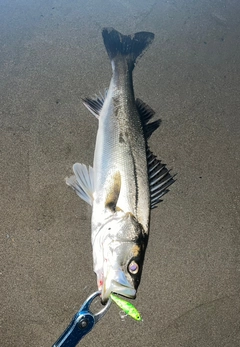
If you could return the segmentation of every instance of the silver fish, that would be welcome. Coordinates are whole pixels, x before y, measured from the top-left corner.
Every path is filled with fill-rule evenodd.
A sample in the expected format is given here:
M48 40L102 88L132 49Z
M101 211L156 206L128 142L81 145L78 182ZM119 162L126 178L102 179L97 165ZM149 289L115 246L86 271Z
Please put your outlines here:
M92 206L92 217L91 226L94 270L97 276L98 289L102 292L102 301L106 302L112 292L131 298L135 298L140 281L149 232L150 208L155 208L174 180L165 166L153 155L148 146L147 140L160 124L160 120L148 123L154 114L153 110L139 99L135 100L132 77L132 73L137 59L154 39L154 34L149 32L139 32L132 36L123 35L112 28L104 28L102 34L105 46L112 65L112 76L109 88L104 95L84 99L84 105L97 117L99 126L97 134L93 167L77 163L73 167L74 175L67 179L66 183L73 188L80 197Z

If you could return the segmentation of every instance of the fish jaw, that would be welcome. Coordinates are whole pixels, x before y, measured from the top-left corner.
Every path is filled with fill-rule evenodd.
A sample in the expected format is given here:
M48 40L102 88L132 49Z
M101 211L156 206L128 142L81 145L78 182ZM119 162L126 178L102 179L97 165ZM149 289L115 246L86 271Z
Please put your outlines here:
M105 222L95 234L95 236L92 240L94 265L94 270L97 275L98 288L102 294L102 302L105 303L112 292L119 294L128 298L135 298L138 286L140 281L145 251L147 244L147 239L142 227L131 213L124 213L123 211L119 211L107 218ZM131 266L132 262L136 265L137 271L131 271Z
M127 265L123 264L124 262L124 258L130 259L132 256L131 248L135 246L130 242L123 242L112 239L112 235L106 235L103 242L96 240L97 241L94 245L93 249L94 255L95 273L97 274L97 278L98 288L101 292L101 299L103 303L107 302L110 295L113 292L132 299L136 297L136 289L130 275L127 271ZM99 247L100 244L103 247Z
M110 296L111 292L116 293L129 298L135 298L136 296L136 290L133 286L127 279L124 273L121 269L116 269L116 270L111 267L106 267L106 273L104 276L103 285L101 289L101 299L103 303L107 301Z

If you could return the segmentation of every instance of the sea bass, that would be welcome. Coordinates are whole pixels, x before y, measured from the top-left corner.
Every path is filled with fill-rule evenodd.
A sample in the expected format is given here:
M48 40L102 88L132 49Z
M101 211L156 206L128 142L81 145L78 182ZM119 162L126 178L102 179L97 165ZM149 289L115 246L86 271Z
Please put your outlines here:
M139 32L132 36L124 35L112 28L104 28L102 32L103 39L112 67L112 76L109 88L104 95L84 99L84 104L98 120L98 129L94 157L93 167L77 163L73 165L74 176L67 178L66 183L73 188L80 197L92 206L92 218L91 223L92 235L91 239L92 243L94 270L97 276L98 288L101 292L102 302L106 302L112 292L131 298L135 298L141 277L145 252L147 247L149 231L150 209L155 207L161 201L161 197L168 191L168 187L175 181L165 166L150 151L147 140L160 124L160 120L149 122L155 112L140 99L135 99L133 87L132 73L137 59L154 39L154 34L149 32Z

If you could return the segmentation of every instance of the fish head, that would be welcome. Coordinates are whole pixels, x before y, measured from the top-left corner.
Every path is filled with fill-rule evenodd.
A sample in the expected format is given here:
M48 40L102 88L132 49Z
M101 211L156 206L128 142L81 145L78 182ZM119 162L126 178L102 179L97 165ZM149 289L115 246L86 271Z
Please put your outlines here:
M98 287L101 292L102 303L106 303L112 291L113 292L129 298L135 298L138 286L140 282L144 258L148 237L144 231L142 226L131 213L125 213L118 211L105 222L98 234L93 245L94 261L94 269L98 278Z

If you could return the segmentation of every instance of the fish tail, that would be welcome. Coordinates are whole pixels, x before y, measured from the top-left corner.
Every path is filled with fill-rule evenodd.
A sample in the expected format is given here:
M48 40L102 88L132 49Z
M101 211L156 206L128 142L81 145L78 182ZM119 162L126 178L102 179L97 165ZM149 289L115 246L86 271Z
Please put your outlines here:
M120 56L125 56L129 66L132 70L134 68L137 58L141 56L143 52L152 42L154 38L154 34L150 32L140 32L136 33L132 36L128 35L123 35L115 29L111 28L104 28L102 32L103 40L109 57L111 61L116 59Z

